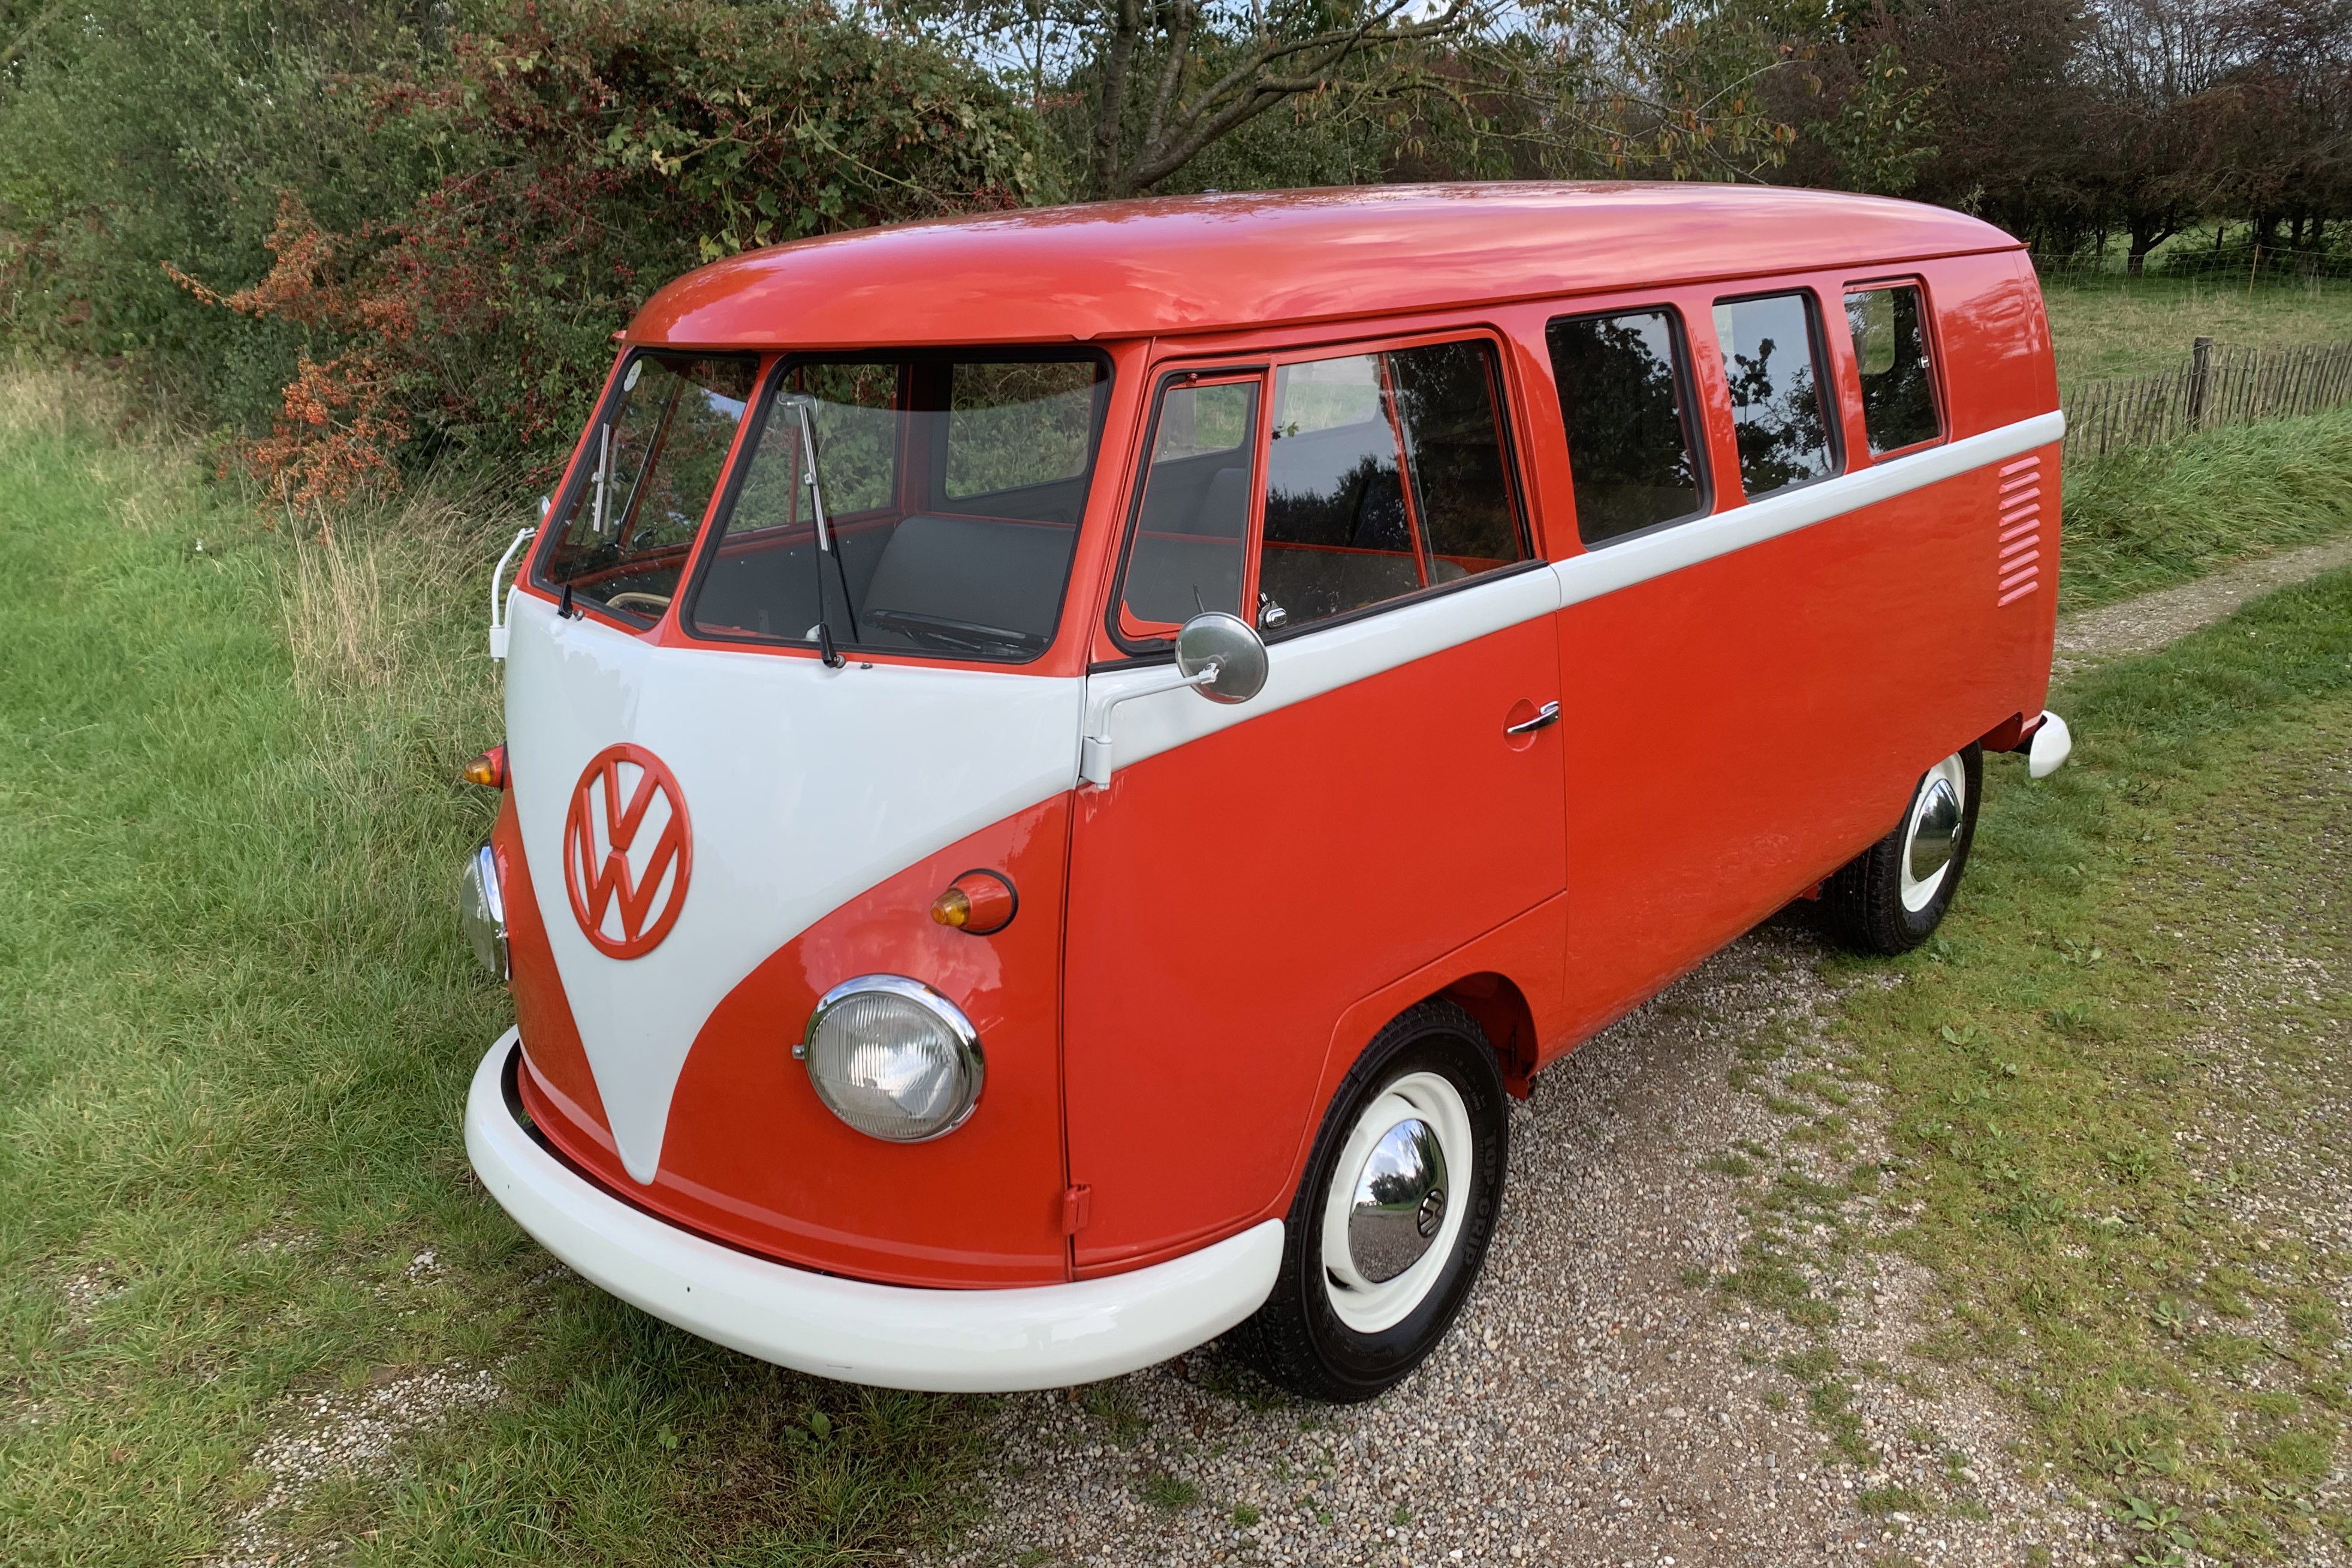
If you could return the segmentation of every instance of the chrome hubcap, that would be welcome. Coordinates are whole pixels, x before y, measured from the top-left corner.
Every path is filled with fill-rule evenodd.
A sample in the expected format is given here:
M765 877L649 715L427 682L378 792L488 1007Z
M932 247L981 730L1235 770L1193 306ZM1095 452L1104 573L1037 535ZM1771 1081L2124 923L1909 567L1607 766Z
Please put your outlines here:
M1324 1190L1319 1247L1327 1300L1342 1324L1360 1333L1379 1333L1402 1321L1430 1296L1456 1249L1464 1220L1464 1205L1452 1201L1456 1189L1474 1190L1477 1177L1469 1110L1456 1086L1441 1074L1413 1071L1391 1082L1358 1112Z
M1402 1274L1426 1253L1442 1226L1447 1204L1445 1159L1437 1134L1428 1123L1415 1117L1392 1126L1378 1142L1358 1179L1348 1220L1348 1248L1358 1273L1370 1283L1385 1283Z
M1900 873L1900 892L1904 906L1914 913L1926 908L1937 895L1956 852L1964 810L1965 773L1959 756L1955 753L1931 770L1916 796L1907 821Z
M1956 794L1948 782L1938 776L1930 783L1914 826L1908 858L1912 879L1923 881L1948 864L1951 858L1960 818L1960 806Z

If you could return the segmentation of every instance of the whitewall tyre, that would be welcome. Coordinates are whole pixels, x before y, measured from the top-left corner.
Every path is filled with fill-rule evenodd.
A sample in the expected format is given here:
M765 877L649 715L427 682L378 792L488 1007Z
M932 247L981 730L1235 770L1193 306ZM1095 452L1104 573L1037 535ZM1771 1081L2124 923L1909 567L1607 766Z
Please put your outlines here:
M1956 894L1971 847L1981 796L1983 773L1981 747L1973 743L1932 766L1917 784L1901 819L1887 835L1832 877L1822 890L1822 910L1831 932L1847 946L1860 952L1890 955L1914 949L1936 930Z
M1370 1398L1408 1376L1446 1333L1478 1275L1496 1221L1507 1159L1507 1119L1504 1087L1493 1049L1472 1017L1451 1002L1428 1002L1406 1011L1374 1037L1333 1098L1287 1218L1281 1270L1270 1299L1235 1336L1243 1350L1276 1383L1307 1397L1346 1403Z

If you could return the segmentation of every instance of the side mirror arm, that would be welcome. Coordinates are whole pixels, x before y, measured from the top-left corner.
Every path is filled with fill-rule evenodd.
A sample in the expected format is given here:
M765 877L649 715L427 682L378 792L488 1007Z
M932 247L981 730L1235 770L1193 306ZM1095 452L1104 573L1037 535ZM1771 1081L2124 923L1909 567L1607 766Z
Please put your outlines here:
M1171 668L1164 678L1155 683L1119 694L1102 704L1093 716L1088 733L1082 741L1081 780L1097 787L1108 787L1114 767L1110 720L1112 712L1121 703L1184 688L1206 686L1218 679L1223 661L1212 660L1189 677Z

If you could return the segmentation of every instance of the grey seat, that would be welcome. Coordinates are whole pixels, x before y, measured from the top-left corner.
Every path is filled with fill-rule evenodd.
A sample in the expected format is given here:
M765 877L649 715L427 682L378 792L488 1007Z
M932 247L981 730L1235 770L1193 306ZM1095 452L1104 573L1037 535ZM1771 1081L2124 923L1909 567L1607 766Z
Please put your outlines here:
M918 514L898 522L877 565L864 598L860 617L897 615L925 622L1003 630L1043 643L1054 633L1076 540L1076 530L1066 525Z

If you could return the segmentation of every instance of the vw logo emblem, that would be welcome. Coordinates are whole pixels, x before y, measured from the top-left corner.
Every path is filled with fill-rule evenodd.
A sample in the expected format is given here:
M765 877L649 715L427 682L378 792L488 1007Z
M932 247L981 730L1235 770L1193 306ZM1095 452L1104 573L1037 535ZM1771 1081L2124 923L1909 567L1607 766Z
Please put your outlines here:
M682 792L667 767L649 750L622 742L607 748L590 762L576 784L566 819L562 846L565 881L575 919L591 944L608 957L633 960L660 944L677 919L687 894L691 864L690 827Z

